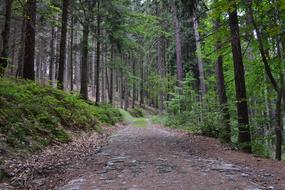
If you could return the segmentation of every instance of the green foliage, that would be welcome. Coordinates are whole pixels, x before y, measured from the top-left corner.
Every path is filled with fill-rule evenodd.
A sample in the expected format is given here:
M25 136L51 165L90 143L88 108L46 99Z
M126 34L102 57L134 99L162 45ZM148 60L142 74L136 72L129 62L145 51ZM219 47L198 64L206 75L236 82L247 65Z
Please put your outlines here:
M129 112L131 115L131 116L139 118L137 117L144 117L144 114L142 109L138 107L137 107L130 109Z
M222 130L220 126L221 113L216 103L215 98L212 94L208 94L203 100L203 104L199 101L199 97L197 93L191 89L191 84L193 79L189 74L185 80L183 90L183 94L181 95L178 93L172 93L171 96L172 96L171 100L167 102L167 111L168 111L166 119L164 119L165 125L174 128L179 128L201 134L206 136L213 137L218 137Z
M68 131L88 130L99 130L99 125L106 124L112 125L120 121L122 117L120 111L108 105L95 106L82 100L76 96L50 87L40 86L33 82L21 80L0 79L0 133L5 136L7 146L14 149L22 150L35 151L54 142L60 142L64 143L70 141L71 139Z

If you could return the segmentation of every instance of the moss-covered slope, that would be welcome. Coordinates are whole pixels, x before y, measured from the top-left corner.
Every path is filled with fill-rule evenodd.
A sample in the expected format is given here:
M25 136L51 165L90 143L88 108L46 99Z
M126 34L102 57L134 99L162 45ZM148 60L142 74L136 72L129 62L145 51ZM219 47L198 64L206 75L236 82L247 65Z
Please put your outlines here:
M59 142L68 142L70 139L70 132L89 129L100 130L100 125L105 124L113 124L120 121L122 117L118 110L109 106L98 106L92 105L92 103L81 100L78 96L45 86L40 86L33 82L21 80L4 79L0 79L0 150L2 153L14 151L19 152L21 151L28 152L39 150L44 147L52 143Z

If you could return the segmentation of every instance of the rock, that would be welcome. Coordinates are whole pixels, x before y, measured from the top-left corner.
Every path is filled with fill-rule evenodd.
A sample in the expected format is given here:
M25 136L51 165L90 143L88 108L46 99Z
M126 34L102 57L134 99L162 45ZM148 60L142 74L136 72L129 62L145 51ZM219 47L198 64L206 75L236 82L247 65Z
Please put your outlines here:
M239 167L238 169L237 166L232 165L234 164L222 164L222 163L218 165L215 165L210 169L215 170L222 172L238 172L240 171Z
M244 177L248 177L249 175L250 174L242 173L241 172L241 176Z

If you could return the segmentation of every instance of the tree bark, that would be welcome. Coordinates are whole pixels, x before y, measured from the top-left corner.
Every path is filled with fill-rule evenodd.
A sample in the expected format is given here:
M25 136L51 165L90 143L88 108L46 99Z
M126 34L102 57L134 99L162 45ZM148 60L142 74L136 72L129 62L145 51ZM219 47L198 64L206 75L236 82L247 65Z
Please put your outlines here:
M71 21L71 27L70 42L70 91L73 91L73 86L74 84L73 85L74 77L73 79L74 72L74 68L73 70L74 64L73 66L74 58L74 47L73 49L74 43L74 18L72 18Z
M100 22L101 22L99 13L100 9L100 3L98 0L97 5L97 9L98 13L97 18L97 47L96 64L96 104L99 104L100 100L100 45L101 47L100 40L100 32L101 34L100 26Z
M228 11L229 17L229 22L231 34L231 42L233 58L234 66L235 83L237 107L238 121L239 132L238 141L241 145L241 149L246 152L251 152L251 137L249 124L248 109L246 91L245 82L245 78L243 60L241 49L240 37L239 32L239 26L237 13L237 9L235 0L231 0L233 7Z
M67 33L68 15L69 0L63 0L62 7L62 20L60 46L60 53L59 62L58 81L58 88L63 90L64 88L64 75L65 69L66 55L66 51Z
M18 57L18 66L16 76L19 77L23 77L23 67L24 59L25 43L25 30L26 26L25 11L23 11L23 17L21 29L21 34L20 45Z
M49 71L49 75L50 85L53 86L54 86L55 78L55 65L56 59L55 55L56 43L56 30L54 26L53 25L51 29L51 33L50 50L50 54Z
M179 21L177 17L177 9L175 3L172 3L173 19L173 23L175 28L175 32L176 48L176 67L177 73L178 87L180 87L180 93L182 93L183 79L183 71L182 58L181 41L181 36L180 31L181 33L181 27Z
M4 28L2 32L3 48L0 57L0 77L3 77L5 72L6 67L8 66L9 60L9 39L10 35L11 17L13 0L5 0L5 19Z
M111 48L111 62L110 73L110 77L109 92L109 103L112 104L113 104L113 87L114 89L113 85L114 83L113 79L114 73L113 69L114 53L114 46L112 43Z
M140 65L141 65L140 72L141 72L140 75L141 73L140 81L141 79L140 84L140 106L143 106L145 101L144 100L144 62L142 61Z
M83 27L83 32L82 51L82 55L81 72L81 85L80 94L83 99L88 100L88 64L88 41L89 31L89 27L88 23L85 23Z
M197 17L193 16L193 26L195 35L196 49L196 53L198 66L199 76L199 84L201 99L203 99L205 95L206 91L205 79L204 72L204 68L203 64L201 48L200 37L198 29L198 24Z
M28 0L26 4L25 14L26 18L26 23L25 38L25 42L24 61L23 74L23 78L33 80L35 80L34 62L35 52L35 38L36 18L36 0Z
M229 143L231 142L231 132L230 115L228 105L226 90L224 77L223 64L223 57L221 53L222 44L220 39L218 39L216 43L216 50L218 54L218 59L217 57L215 68L217 84L217 91L219 102L223 116L222 115L223 129L220 134L220 137L224 142ZM221 23L219 19L218 18L215 22L215 27L216 29L220 28Z

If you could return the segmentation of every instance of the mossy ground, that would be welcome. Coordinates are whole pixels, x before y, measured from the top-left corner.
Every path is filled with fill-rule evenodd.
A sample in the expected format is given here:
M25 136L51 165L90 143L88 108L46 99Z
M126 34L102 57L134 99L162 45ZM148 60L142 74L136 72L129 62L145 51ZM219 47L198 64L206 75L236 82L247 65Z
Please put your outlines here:
M42 86L30 81L10 79L0 79L0 150L4 152L31 152L39 150L50 144L60 142L65 143L71 140L70 133L71 132L83 130L95 130L100 131L100 126L104 124L112 125L122 120L122 116L119 110L107 105L96 106L89 102L84 101L76 95L58 90L47 86Z

